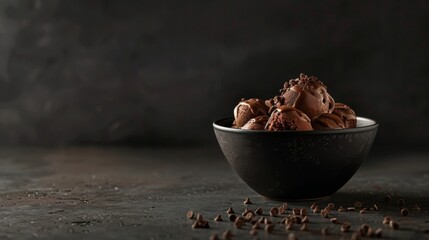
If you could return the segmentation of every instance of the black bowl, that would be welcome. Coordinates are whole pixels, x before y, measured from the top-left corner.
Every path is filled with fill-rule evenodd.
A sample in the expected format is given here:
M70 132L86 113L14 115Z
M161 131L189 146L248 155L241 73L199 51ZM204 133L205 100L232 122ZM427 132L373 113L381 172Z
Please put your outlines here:
M357 128L330 130L306 131L277 131L245 130L231 128L233 118L221 119L213 123L215 134L219 144L226 158L231 166L244 182L248 184L253 190L266 197L274 199L291 200L305 200L322 198L331 195L341 188L356 172L368 154L377 132L378 123L368 118L357 117Z

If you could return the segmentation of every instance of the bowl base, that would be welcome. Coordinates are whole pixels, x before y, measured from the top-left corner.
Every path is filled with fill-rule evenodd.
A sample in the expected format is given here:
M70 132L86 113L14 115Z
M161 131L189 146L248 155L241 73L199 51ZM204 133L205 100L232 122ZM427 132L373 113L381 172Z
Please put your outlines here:
M270 200L277 201L298 202L313 201L317 201L321 200L326 199L332 196L333 195L327 195L327 196L311 198L276 198L264 196L262 196Z

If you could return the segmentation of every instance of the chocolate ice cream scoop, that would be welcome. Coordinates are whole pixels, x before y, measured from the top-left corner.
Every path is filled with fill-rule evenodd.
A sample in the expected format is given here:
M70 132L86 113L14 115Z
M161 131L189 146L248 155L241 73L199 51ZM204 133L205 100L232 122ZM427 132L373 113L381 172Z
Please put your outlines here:
M265 127L266 130L272 131L291 130L304 131L309 130L313 130L310 118L306 114L299 110L293 107L283 105L279 107L275 110L273 112L268 120L267 124Z
M266 115L263 115L256 117L249 120L241 129L254 130L264 130L269 117Z
M246 124L249 120L258 116L265 115L267 115L268 109L268 108L262 100L254 98L253 98L245 100L243 98L238 105L234 108L234 118L233 127L236 128L240 128Z
M288 106L294 107L301 110L311 118L318 116L323 113L331 113L334 108L335 102L328 92L326 87L317 77L311 76L310 77L302 73L301 72L299 78L289 80L289 81L284 84L284 88L281 90L281 95L284 99L284 104Z
M340 117L343 121L345 125L345 128L352 128L356 127L357 120L355 112L347 105L342 103L335 103L335 107L332 113Z
M337 129L344 129L345 125L342 119L338 116L334 114L330 113L323 113L317 117L312 120L312 126L314 130L318 130Z

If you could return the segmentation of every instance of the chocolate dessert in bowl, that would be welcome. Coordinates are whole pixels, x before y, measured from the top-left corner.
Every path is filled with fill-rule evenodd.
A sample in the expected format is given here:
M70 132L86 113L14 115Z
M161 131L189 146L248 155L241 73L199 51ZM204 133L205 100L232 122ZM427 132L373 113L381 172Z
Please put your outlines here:
M293 200L304 200L321 198L331 195L342 187L356 172L368 154L375 137L378 126L377 122L368 118L357 117L353 109L343 103L335 102L334 98L329 94L325 85L315 77L300 74L299 78L293 79L286 82L280 91L280 95L267 100L254 98L241 100L234 109L234 118L226 118L213 122L215 134L223 153L231 166L244 182L261 195L272 199Z

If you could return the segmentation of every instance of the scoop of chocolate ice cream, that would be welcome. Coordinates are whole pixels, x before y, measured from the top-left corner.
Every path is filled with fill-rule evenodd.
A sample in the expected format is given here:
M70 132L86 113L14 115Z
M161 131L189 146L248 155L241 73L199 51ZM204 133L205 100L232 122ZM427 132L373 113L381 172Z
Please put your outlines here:
M345 125L345 128L352 128L356 127L357 121L356 115L354 111L348 105L341 103L335 103L335 107L332 113L340 117L343 121Z
M249 120L241 129L254 130L264 130L265 128L265 126L269 117L266 115L263 115L256 117Z
M326 87L317 77L311 76L310 77L302 73L301 72L299 78L289 80L289 81L284 84L284 88L281 90L281 95L284 99L284 104L288 106L294 107L300 110L305 113L308 117L313 118L323 113L331 113L334 108L335 102L328 92Z
M307 115L301 111L293 107L283 105L277 108L272 113L266 125L265 129L271 131L291 130L304 131L309 130L313 130L311 125L311 121Z
M312 120L312 125L313 129L318 130L337 129L344 129L345 125L342 119L338 116L334 114L330 113L323 113L317 117Z
M234 118L233 127L236 128L240 128L246 124L249 120L258 116L265 115L267 115L268 109L268 108L262 100L254 98L253 98L245 100L243 98L238 105L234 108Z

